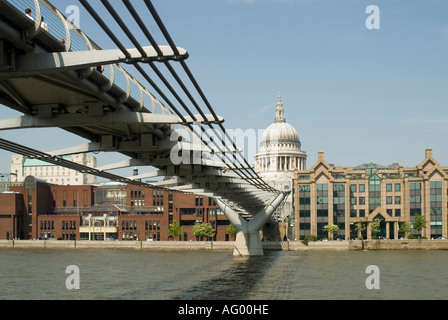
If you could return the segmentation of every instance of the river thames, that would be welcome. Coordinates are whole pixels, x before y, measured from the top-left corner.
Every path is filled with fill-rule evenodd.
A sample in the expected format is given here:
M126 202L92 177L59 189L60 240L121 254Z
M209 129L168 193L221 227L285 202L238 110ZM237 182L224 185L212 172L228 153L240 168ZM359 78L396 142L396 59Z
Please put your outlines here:
M41 299L45 300L68 299L84 300L111 299L156 300L249 300L351 299L448 299L448 277L445 272L448 259L448 251L439 250L425 251L336 251L300 252L266 251L264 257L236 258L228 251L170 251L87 249L64 250L40 249L0 249L0 299ZM66 281L71 274L66 272L66 267L75 265L79 268L79 289L67 290ZM379 271L379 289L367 289L366 281L370 274L365 271L371 265L377 266Z

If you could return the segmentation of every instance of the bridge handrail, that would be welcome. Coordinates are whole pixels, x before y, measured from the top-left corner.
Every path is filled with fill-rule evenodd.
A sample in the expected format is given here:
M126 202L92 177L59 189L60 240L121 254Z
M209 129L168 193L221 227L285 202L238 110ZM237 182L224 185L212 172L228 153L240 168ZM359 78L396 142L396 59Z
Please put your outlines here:
M25 8L32 8L32 17L35 23L33 32L29 32L29 37L33 38L42 32L46 32L58 41L62 42L66 51L103 50L80 29L62 13L49 2L46 0L6 0L25 15ZM135 111L143 111L144 107L146 112L156 113L155 103L159 105L162 113L172 114L174 113L162 103L120 65L114 64L105 67L105 71L101 74L109 80L107 84L102 86L102 92L108 92L115 86L124 92L123 96L118 97L122 103L128 102ZM149 97L152 105L147 107L144 104L145 100L144 95ZM45 11L45 16L44 21L48 26L48 30L44 29L41 23L43 15ZM124 76L124 80L116 77L117 71Z

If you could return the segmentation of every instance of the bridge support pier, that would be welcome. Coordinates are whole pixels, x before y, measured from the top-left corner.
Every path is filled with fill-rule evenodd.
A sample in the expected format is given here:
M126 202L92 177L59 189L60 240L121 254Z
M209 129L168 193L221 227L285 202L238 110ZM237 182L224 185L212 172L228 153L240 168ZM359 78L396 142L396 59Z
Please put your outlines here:
M262 244L260 237L260 232L252 233L245 233L241 231L237 233L233 254L235 256L261 256L264 254Z
M268 220L285 198L286 194L282 193L277 196L277 197L272 203L256 214L254 216L252 220L246 220L239 214L232 209L219 199L216 200L219 207L227 217L231 224L235 227L238 232L236 238L233 254L235 256L263 256L263 250L260 235L260 231L263 226Z

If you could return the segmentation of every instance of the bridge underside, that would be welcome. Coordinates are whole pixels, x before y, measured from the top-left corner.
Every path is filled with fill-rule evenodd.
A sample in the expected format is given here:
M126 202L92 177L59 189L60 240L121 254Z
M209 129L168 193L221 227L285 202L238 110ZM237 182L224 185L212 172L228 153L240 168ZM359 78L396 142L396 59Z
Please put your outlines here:
M185 62L189 57L186 50L176 46L150 1L144 0L145 5L169 45L159 46L130 1L123 1L128 11L118 13L107 0L94 3L104 6L100 11L84 0L79 0L104 32L116 45L118 49L103 50L46 0L35 0L33 20L24 15L21 0L0 1L0 103L21 113L20 117L0 120L0 130L11 130L47 128L60 128L90 141L86 144L44 153L0 138L0 147L9 151L117 181L182 192L200 194L217 198L221 209L238 231L236 251L237 255L257 255L262 253L259 231L269 217L285 198L285 194L271 187L257 175L223 125L224 119L216 114ZM115 152L128 156L128 160L95 168L76 165L63 159L63 155L91 152ZM135 47L127 50L97 12L108 12ZM106 171L125 167L153 167L155 171L127 178L114 175ZM140 27L147 44L139 43L125 23L126 19L131 19ZM59 19L59 31L56 24L50 26L50 31L44 30L40 24L42 11L55 15L51 21ZM149 184L143 183L142 178L166 177L163 182ZM128 72L129 66L145 82L145 86ZM166 67L170 80L158 67ZM181 71L176 71L172 64L178 64ZM201 102L193 97L199 95Z

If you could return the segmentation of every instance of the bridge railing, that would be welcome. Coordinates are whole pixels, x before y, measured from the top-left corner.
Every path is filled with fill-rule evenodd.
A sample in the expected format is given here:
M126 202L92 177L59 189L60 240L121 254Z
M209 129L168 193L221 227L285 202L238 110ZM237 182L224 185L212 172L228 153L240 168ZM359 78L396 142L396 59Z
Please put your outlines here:
M35 35L43 32L61 42L66 51L74 51L101 50L101 48L96 44L62 13L46 0L7 0L8 2L25 15L25 8L31 8L31 17L35 22ZM118 97L121 103L126 103L136 111L141 111L145 108L145 112L174 114L164 105L122 67L118 64L104 66L104 70L101 75L110 81L109 83L102 87L105 92L113 90ZM93 72L99 72L94 68Z

